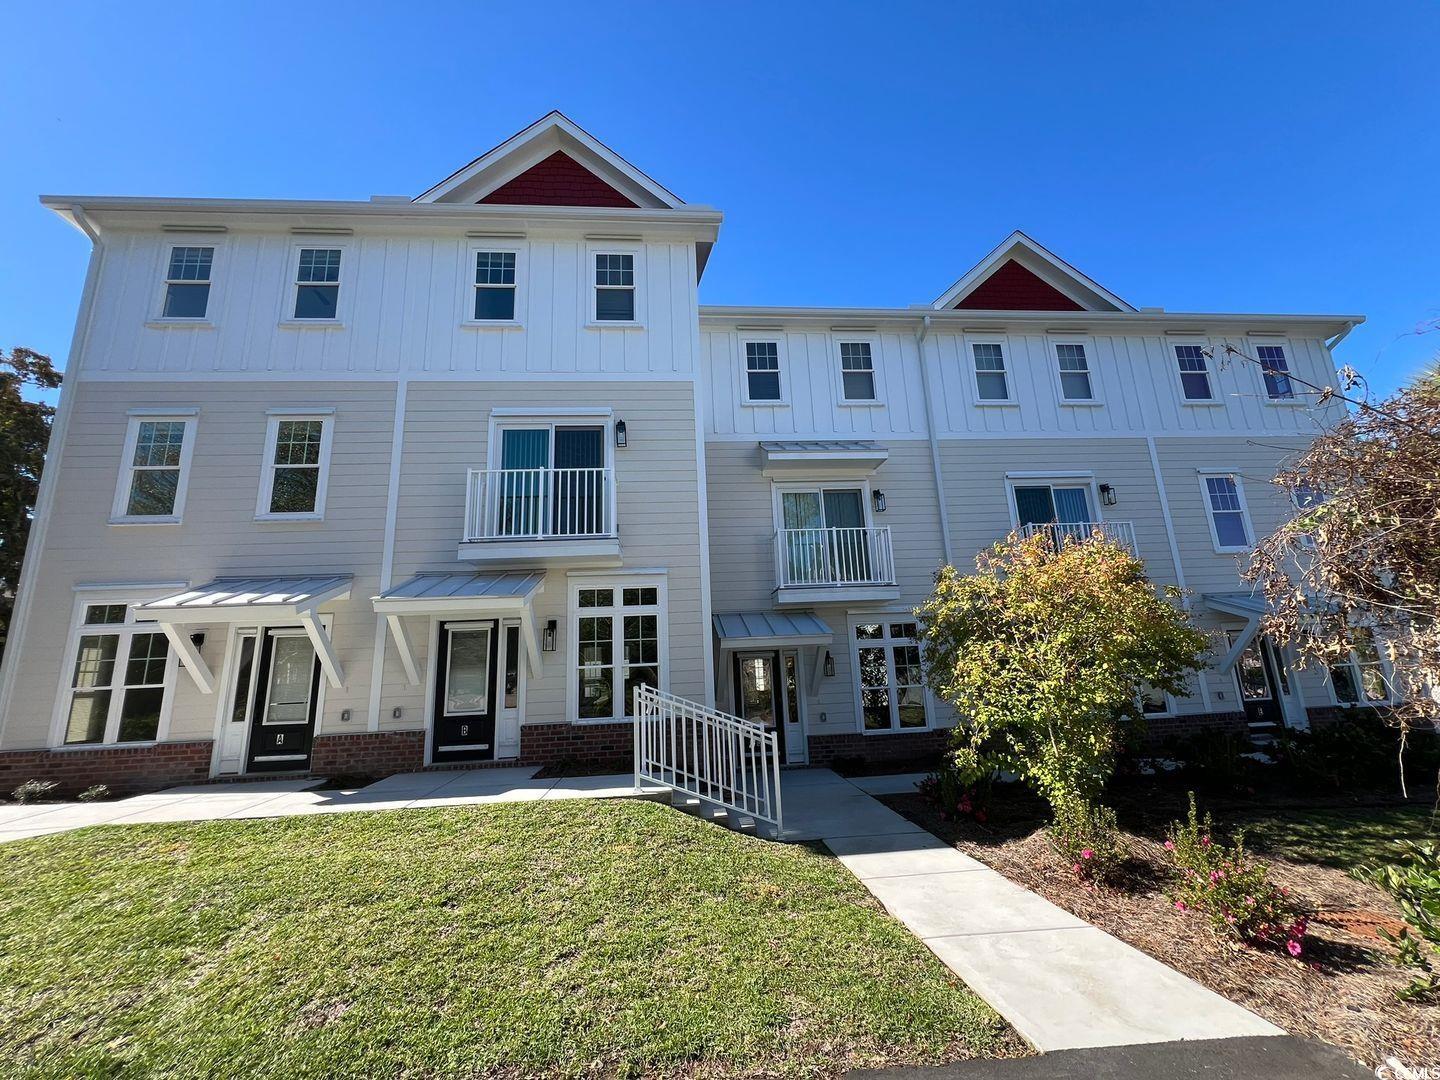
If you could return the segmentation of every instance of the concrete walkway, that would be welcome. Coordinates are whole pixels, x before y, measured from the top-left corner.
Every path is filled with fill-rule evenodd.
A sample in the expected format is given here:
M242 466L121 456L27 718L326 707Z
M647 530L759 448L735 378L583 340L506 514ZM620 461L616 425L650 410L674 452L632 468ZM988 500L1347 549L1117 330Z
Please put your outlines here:
M291 816L371 810L434 807L548 799L635 797L632 774L561 779L535 779L536 767L466 770L442 770L394 775L358 790L315 790L323 780L282 780L210 784L179 787L111 802L0 805L0 842L65 831L97 824L188 821ZM640 797L664 798L669 789L645 788Z
M785 774L782 784L787 839L819 839L853 872L894 916L911 929L941 960L1040 1051L1206 1039L1283 1035L1280 1029L1136 949L1094 927L958 851L875 800L865 788L879 792L911 790L917 778L863 778L852 783L825 769Z

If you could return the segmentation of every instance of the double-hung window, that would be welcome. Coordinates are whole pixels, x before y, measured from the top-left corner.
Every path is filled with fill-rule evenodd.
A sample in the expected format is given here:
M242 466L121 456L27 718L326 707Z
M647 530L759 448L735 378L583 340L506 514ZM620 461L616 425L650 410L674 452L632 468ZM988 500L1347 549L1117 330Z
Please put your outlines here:
M1377 647L1370 632L1363 627L1352 630L1352 648L1347 660L1329 668L1332 687L1338 703L1356 705L1379 705L1391 703L1394 698L1392 680L1387 663Z
M1201 474L1200 480L1214 545L1217 552L1241 552L1249 549L1251 533L1241 482L1233 473L1218 474Z
M323 517L332 429L333 415L277 411L271 414L267 427L265 456L256 517L289 520L319 519Z
M214 246L176 246L171 248L162 313L162 317L168 319L204 319L207 313L214 252Z
M1291 379L1285 348L1281 345L1258 345L1257 350L1257 358L1260 362L1266 393L1269 399L1273 401L1295 400L1295 392Z
M1006 402L1010 400L1010 395L1003 346L997 342L971 342L971 350L976 380L977 398L983 402Z
M59 742L64 745L131 743L155 740L159 737L175 667L165 635L152 623L135 622L134 609L124 602L83 603L66 671L68 678L60 706Z
M1173 346L1179 372L1183 397L1188 402L1209 402L1214 400L1207 357L1202 346L1193 344L1177 344Z
M590 721L619 721L632 717L635 688L642 685L659 688L667 681L665 594L663 582L638 580L628 582L581 584L572 588L572 631L575 644L574 684L576 718Z
M1085 344L1076 342L1062 342L1055 345L1060 379L1062 400L1068 402L1087 402L1095 400Z
M867 342L841 342L839 346L843 400L853 402L871 402L876 400L875 376L871 344Z
M745 345L746 368L745 401L753 403L780 402L782 398L779 352L778 341L747 341Z
M299 252L295 284L296 292L293 318L297 320L337 320L342 250L333 248L302 248Z
M634 255L629 253L608 253L600 252L594 254L595 277L594 304L594 317L596 321L636 322L636 292Z
M856 624L854 630L855 659L863 729L867 733L920 729L927 727L928 721L916 623L912 621L882 622Z
M475 322L492 321L503 322L515 320L516 308L516 272L517 254L513 251L491 251L481 250L475 252L474 296L471 314Z
M195 420L191 415L148 415L132 415L128 426L120 477L112 510L112 521L120 523L173 523L179 521L182 514L193 447Z

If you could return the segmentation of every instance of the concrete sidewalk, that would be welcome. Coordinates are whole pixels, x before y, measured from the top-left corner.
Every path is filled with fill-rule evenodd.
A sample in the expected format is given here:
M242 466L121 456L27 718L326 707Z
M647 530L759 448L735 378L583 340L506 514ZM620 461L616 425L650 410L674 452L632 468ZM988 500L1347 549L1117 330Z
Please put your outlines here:
M916 778L866 778L852 783L827 770L811 770L781 777L787 839L819 838L867 887L890 912L914 932L939 958L1041 1051L1203 1039L1283 1035L1279 1028L971 859L875 800L860 784L882 792L912 789Z

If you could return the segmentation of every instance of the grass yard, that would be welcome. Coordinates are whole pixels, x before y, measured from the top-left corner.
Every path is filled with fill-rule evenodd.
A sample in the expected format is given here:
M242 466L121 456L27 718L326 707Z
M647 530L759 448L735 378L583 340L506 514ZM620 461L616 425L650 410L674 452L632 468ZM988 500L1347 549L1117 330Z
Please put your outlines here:
M1393 860L1393 843L1399 840L1432 841L1436 835L1433 807L1427 804L1370 808L1328 808L1309 810L1277 810L1253 817L1238 815L1234 823L1244 828L1248 845L1258 852L1295 863L1311 863L1348 870Z
M19 1075L377 1077L683 1074L687 1076L835 1075L851 1067L1025 1053L1016 1036L898 923L888 918L838 862L807 849L744 838L651 803L575 801L250 821L102 827L0 845L0 1068Z

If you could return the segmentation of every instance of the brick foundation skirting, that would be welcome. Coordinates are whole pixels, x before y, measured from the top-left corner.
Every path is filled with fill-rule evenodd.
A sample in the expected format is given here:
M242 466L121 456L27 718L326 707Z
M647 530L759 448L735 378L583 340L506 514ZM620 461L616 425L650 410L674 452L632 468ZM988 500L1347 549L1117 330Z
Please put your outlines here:
M1387 718L1386 714L1389 710L1382 708L1360 707L1325 706L1306 708L1307 716L1312 728L1331 726L1335 724L1348 721L1363 724L1383 723Z
M1169 717L1147 717L1145 721L1146 736L1145 742L1148 749L1161 748L1166 742L1183 740L1203 732L1214 731L1242 734L1249 733L1245 712L1233 712L1188 714Z
M932 756L938 757L948 745L951 732L949 728L927 731L866 735L858 732L832 735L811 735L808 739L810 765L827 766L839 759L852 758L867 761L892 761L916 759Z
M613 765L619 773L633 768L634 726L630 723L592 724L561 724L521 725L520 763L542 765L571 761L594 765Z
M311 773L322 776L361 776L378 778L396 773L415 771L424 767L425 733L422 729L391 732L371 732L351 734L317 736L313 743Z
M146 746L82 749L9 751L0 753L0 793L6 794L30 779L57 781L60 786L52 793L58 797L73 797L92 785L105 784L115 795L131 795L179 784L205 781L209 777L213 743L210 739L184 742L164 742Z

